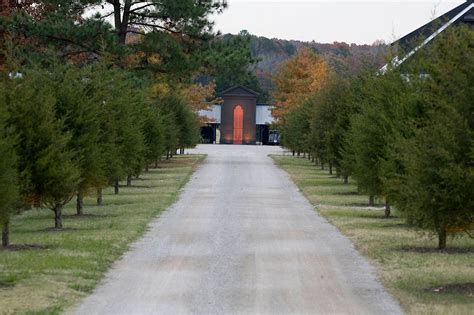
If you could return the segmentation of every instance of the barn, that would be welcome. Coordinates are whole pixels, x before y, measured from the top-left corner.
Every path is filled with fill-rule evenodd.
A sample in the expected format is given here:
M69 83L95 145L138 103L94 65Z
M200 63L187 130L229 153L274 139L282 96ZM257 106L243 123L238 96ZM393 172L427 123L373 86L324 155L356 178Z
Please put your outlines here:
M249 145L262 144L264 145L269 144L270 135L276 132L269 128L274 121L271 112L272 106L267 104L257 104L258 93L244 86L236 86L219 93L223 101L222 104L214 105L208 110L199 112L200 116L204 118L205 124L201 129L201 134L203 143L231 144L245 144Z

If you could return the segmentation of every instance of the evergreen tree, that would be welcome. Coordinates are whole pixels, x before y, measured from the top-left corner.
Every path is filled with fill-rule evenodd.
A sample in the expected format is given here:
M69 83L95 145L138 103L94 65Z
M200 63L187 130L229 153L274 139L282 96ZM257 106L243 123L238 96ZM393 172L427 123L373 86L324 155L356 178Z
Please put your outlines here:
M158 107L154 105L150 105L147 109L147 112L143 126L143 130L145 149L145 170L148 171L149 163L156 162L161 159L161 158L165 152L164 126L162 117Z
M341 88L340 99L337 103L337 116L334 130L335 138L337 142L336 163L340 173L344 177L346 182L353 173L355 162L355 156L351 146L349 135L351 128L351 119L354 115L359 113L364 99L367 98L371 90L366 88L366 86L370 86L369 82L373 77L374 70L369 67L364 69L361 73L349 80L347 89Z
M264 103L268 101L268 96L261 88L253 67L257 60L253 58L250 47L251 37L247 31L242 31L237 35L228 34L216 38L207 44L200 54L201 63L203 63L207 74L214 78L216 82L216 91L219 93L227 89L237 85L242 85L260 93L258 102Z
M453 27L444 33L430 45L419 52L405 70L411 72L410 83L418 88L417 93L412 94L410 110L398 118L407 122L390 148L391 157L393 161L391 169L396 171L388 181L393 201L397 208L412 224L436 234L438 238L438 249L445 249L449 229L470 229L474 220L474 195L471 190L474 185L473 159L474 127L474 111L472 99L474 99L474 45L474 31L468 27Z
M341 95L343 95L344 83L340 80L336 80L336 76L332 75L323 89L314 97L311 121L311 133L310 137L314 155L319 158L322 163L328 163L329 167L329 173L333 175L333 167L338 165L336 159L338 155L339 145L337 141L336 126L338 111Z
M226 5L226 1L216 0L197 1L193 0L117 1L94 0L90 1L68 1L58 0L45 3L38 1L28 1L14 12L11 19L0 19L0 32L6 30L14 38L25 38L18 47L29 57L24 59L26 63L35 58L41 59L43 54L50 54L70 62L84 64L96 58L106 59L112 56L116 65L154 73L163 73L176 78L191 77L202 65L197 57L205 42L214 36L213 23L209 17L213 14L222 12ZM86 13L96 10L99 5L104 9L92 15ZM108 24L107 16L113 16L113 25Z
M55 229L62 229L62 210L64 205L68 203L77 191L80 178L80 171L75 159L77 152L69 147L72 136L65 128L64 120L59 118L56 111L58 100L55 89L55 85L48 71L31 70L24 72L23 78L14 80L14 84L10 89L7 102L11 115L10 120L17 137L16 149L18 157L18 163L20 178L20 190L23 196L49 208L54 212L55 224Z
M144 167L145 159L145 148L143 132L143 124L145 120L144 111L149 104L144 96L147 85L143 88L134 83L128 72L123 70L111 68L112 69L104 69L97 75L95 83L100 91L97 92L97 102L102 104L100 113L101 129L100 135L101 145L104 149L105 169L105 173L109 183L114 185L116 194L119 194L119 181L128 178L128 184L131 184L131 177L139 175ZM100 186L99 188L99 200L100 198Z
M186 102L186 98L174 91L173 91L161 96L159 103L165 125L165 145L167 152L167 158L171 157L179 149L183 149L189 147L193 147L198 143L200 136L199 124L197 115L192 111L190 106Z
M281 127L281 139L282 145L296 153L315 152L310 149L309 141L310 127L310 115L313 104L311 100L307 100L305 103L289 112L285 117L285 120Z
M9 129L6 124L8 118L6 109L7 103L7 97L4 90L5 86L2 81L0 85L0 154L1 158L0 161L0 222L2 229L2 246L5 247L9 246L9 224L11 215L15 209L15 204L18 197L18 184L17 179L18 177L16 165L16 155L14 147L14 139Z
M90 66L80 69L73 67L58 67L54 70L56 89L58 96L58 102L56 107L59 115L63 117L66 129L71 133L72 137L70 143L70 148L76 151L75 161L79 167L80 173L80 179L78 187L76 206L77 215L83 215L83 198L91 189L100 186L105 182L103 149L98 145L100 138L100 125L99 104L93 95L96 89L92 84L93 70Z
M351 120L351 129L348 135L348 142L354 155L353 176L356 179L359 190L371 196L386 197L386 217L390 216L390 208L388 194L383 180L385 176L384 172L383 163L388 157L387 155L388 145L393 139L396 130L393 109L405 101L404 99L407 93L407 86L399 72L393 71L383 76L373 76L367 81L365 97L362 101L360 113L354 115Z

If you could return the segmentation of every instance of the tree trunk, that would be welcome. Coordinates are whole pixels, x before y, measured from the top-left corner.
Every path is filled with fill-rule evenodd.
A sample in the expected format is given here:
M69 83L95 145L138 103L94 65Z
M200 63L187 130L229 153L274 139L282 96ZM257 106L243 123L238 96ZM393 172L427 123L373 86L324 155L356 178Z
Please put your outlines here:
M2 229L2 245L3 247L7 247L10 245L9 236L9 219L7 219L4 223Z
M62 206L56 205L53 211L54 211L55 215L55 229L61 229L63 228L62 217Z
M80 190L77 195L76 204L76 214L79 216L83 215L83 194Z
M170 152L168 151L166 156L166 160L169 160L170 156Z
M314 163L315 163L315 159L313 155L311 158L311 162Z
M300 152L297 152L297 156L300 157Z
M447 238L447 234L446 229L442 229L442 230L438 232L438 249L440 249L441 250L446 248Z
M33 207L36 208L40 208L41 206L41 197L39 196L35 196L33 203Z
M114 187L114 191L116 195L119 194L119 181L115 181Z
M311 155L312 154L308 153L308 160L311 160Z
M386 218L390 217L391 213L391 206L389 202L388 198L386 198L385 203L385 217L388 217Z
M306 154L307 153L303 152L303 158L306 158Z
M126 183L127 187L130 187L132 184L132 176L130 175L128 175L126 179Z
M347 174L345 177L344 175L344 184L348 184L349 183Z
M333 175L333 169L332 162L330 162L329 165L329 174L332 175Z
M114 11L118 9L119 10L119 21L118 36L121 44L125 44L126 42L126 37L129 24L129 20L131 7L133 2L129 0L124 2L123 10L122 12L120 4L117 8L114 4ZM122 17L120 19L120 13L122 13L123 11L123 13ZM120 1L116 1L116 2L120 3Z
M149 163L145 163L145 172L149 172Z
M97 188L97 205L100 206L103 204L102 188Z
M158 168L158 160L156 160L154 164L154 167L157 168Z
M293 149L292 154L292 156L295 156L295 151Z
M375 197L372 195L370 195L369 198L369 206L373 207L375 204L375 200L374 202Z

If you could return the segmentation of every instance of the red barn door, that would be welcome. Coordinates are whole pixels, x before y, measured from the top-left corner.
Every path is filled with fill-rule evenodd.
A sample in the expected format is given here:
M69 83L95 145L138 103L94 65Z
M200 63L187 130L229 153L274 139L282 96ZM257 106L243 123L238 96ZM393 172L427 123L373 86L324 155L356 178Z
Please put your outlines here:
M242 144L243 132L243 110L241 106L237 105L234 109L234 118L233 139L233 143L236 144Z

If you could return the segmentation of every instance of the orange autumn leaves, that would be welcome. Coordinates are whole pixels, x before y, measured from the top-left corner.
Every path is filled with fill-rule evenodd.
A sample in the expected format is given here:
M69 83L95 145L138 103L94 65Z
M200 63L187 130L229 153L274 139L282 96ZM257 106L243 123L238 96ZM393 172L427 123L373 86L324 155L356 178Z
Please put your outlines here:
M324 59L316 54L309 48L302 48L295 57L283 64L276 73L273 78L275 86L275 90L272 94L275 104L272 114L279 124L289 112L303 103L315 93L321 90L328 76L328 68Z
M152 94L156 96L160 95L161 96L169 95L171 93L177 94L181 98L185 100L186 104L190 107L192 111L198 114L201 111L206 110L210 110L213 105L222 103L222 99L215 96L216 83L212 81L206 84L196 83L179 83L173 82L172 84L162 77L157 76L155 82L152 87ZM206 117L199 116L199 121L202 125L209 121Z

